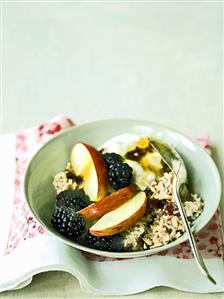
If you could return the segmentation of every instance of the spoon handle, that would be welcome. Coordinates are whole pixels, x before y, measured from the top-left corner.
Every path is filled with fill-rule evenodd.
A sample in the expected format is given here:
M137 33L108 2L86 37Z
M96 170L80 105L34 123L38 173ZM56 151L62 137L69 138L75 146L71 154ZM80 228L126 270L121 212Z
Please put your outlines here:
M187 234L193 254L198 266L204 275L214 284L216 284L216 282L213 277L209 274L209 272L197 247L197 245L194 236L192 232L186 216L182 202L180 198L178 185L177 183L178 179L177 176L175 176L173 182L173 191L174 197L180 213L181 218L185 228Z

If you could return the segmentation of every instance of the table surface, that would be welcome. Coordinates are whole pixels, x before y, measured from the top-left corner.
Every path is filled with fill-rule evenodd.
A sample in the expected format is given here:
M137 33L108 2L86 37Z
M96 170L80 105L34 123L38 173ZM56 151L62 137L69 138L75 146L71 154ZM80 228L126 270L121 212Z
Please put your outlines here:
M221 165L223 148L222 57L221 2L166 2L162 3L110 2L74 2L60 3L52 2L44 3L15 1L14 3L2 3L3 69L2 101L3 115L3 133L11 132L39 123L58 114L66 114L79 123L100 119L119 117L146 119L176 128L188 135L208 134L214 147L213 154L222 175L224 170ZM67 273L51 272L37 275L29 286L21 290L3 293L0 298L96 298L96 296L86 294L80 289L77 279ZM163 287L160 287L132 297L137 298L201 298L201 295L181 292ZM206 294L202 298L223 298L223 294Z

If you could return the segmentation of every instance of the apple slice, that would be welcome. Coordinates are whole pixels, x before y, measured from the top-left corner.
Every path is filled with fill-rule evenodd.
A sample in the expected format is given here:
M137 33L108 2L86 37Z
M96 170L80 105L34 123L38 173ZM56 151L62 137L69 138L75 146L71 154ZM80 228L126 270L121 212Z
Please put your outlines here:
M83 209L78 212L85 217L85 218L94 220L99 218L105 214L117 208L129 199L135 194L137 189L135 185L131 185L129 186L121 189L113 193L99 201L95 203L90 205Z
M71 164L76 175L83 177L83 186L85 193L89 196L91 201L98 201L105 197L107 191L108 183L108 178L106 165L103 158L101 153L96 149L90 145L83 143L78 143L72 148L71 159Z
M145 214L147 206L147 198L145 192L138 192L137 194L116 209L106 214L95 223L90 229L90 233L97 236L107 236L116 234L121 232L127 229L135 224L137 220Z

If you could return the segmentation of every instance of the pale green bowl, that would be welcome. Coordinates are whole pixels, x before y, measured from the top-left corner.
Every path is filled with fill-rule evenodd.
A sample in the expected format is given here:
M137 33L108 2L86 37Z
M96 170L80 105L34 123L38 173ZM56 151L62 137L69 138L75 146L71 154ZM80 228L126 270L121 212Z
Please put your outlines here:
M131 257L136 257L154 254L172 247L188 239L186 233L178 239L164 246L148 250L135 252L125 252L119 253L96 250L81 245L64 237L55 231L51 224L51 218L55 204L55 191L52 185L53 176L58 172L63 170L70 157L71 150L73 145L78 142L85 142L97 147L114 136L122 134L132 133L142 136L153 135L163 140L175 148L183 158L187 168L189 180L192 185L194 192L199 193L202 197L205 204L203 213L198 217L193 226L193 231L198 231L204 227L214 214L218 206L221 195L221 186L220 177L216 165L203 148L194 141L186 137L180 133L163 126L146 121L139 120L119 119L113 119L111 120L103 120L85 124L68 129L58 135L43 146L35 155L32 159L27 169L24 185L25 196L29 207L33 214L48 232L58 238L62 241L76 248L96 254L112 257L120 257L124 258Z

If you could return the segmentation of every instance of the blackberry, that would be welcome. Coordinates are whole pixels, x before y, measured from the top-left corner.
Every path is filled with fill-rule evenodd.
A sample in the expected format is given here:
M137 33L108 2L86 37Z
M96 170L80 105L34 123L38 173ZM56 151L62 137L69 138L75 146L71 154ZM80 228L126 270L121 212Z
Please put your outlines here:
M56 205L59 207L65 207L70 208L75 212L80 210L84 208L90 204L89 196L85 195L84 191L76 189L77 190L66 190L59 193L56 197Z
M79 214L74 213L71 209L65 207L61 207L56 209L52 217L51 222L53 226L58 232L67 237L71 239L75 239L82 235L86 228L86 224L83 217Z
M107 251L112 251L112 241L113 237L111 236L107 236L101 237L95 236L91 234L89 232L85 235L85 239L88 244L89 247L100 250Z
M124 244L124 237L120 234L113 235L111 236L107 236L101 237L90 234L90 232L86 232L88 233L85 236L85 240L90 248L93 248L98 250L109 251L120 252L125 251L129 251L129 248L126 248Z
M121 162L119 163L123 162L123 160L122 156L118 155L120 154L112 153L107 153L103 155L103 157L106 163L108 169L117 163Z
M132 177L132 173L133 169L126 163L119 163L121 162L114 164L113 167L110 168L108 173L109 179L109 183L112 188L116 190L123 188L131 184Z

